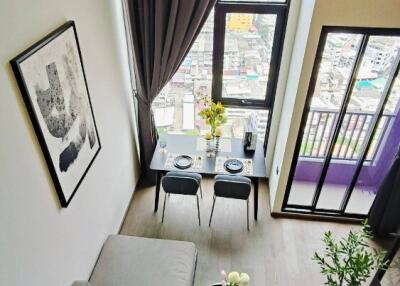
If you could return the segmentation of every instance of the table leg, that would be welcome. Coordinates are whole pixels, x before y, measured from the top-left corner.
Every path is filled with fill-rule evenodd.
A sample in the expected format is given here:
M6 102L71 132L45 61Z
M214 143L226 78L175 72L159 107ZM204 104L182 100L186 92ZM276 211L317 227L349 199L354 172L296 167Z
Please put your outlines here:
M258 195L259 183L259 179L257 178L252 178L253 183L254 187L254 219L257 220L258 212Z
M156 188L155 201L154 212L157 212L158 208L159 197L160 191L161 179L162 175L162 171L158 170L157 172L156 181Z

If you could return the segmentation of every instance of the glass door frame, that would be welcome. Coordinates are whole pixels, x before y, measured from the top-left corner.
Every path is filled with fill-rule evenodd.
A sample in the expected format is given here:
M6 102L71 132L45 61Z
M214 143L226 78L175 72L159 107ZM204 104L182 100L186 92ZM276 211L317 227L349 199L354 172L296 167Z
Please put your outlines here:
M400 52L398 54L385 86L376 112L373 118L365 140L362 145L361 154L355 166L355 172L349 186L347 187L339 209L328 209L316 208L328 170L336 142L338 138L356 80L368 42L370 36L400 36L400 29L396 28L374 28L352 27L328 26L323 26L321 32L308 89L305 105L302 116L288 179L285 191L284 199L281 210L284 212L290 212L308 214L319 214L329 216L346 217L362 219L368 215L348 213L345 210L352 194L375 134L386 103L388 99L395 79L399 72L400 64ZM327 38L329 33L347 33L362 34L362 38L346 89L345 95L342 101L335 127L329 140L329 144L317 186L314 193L311 205L290 204L288 202L296 168L307 121L308 115L311 109L311 103Z

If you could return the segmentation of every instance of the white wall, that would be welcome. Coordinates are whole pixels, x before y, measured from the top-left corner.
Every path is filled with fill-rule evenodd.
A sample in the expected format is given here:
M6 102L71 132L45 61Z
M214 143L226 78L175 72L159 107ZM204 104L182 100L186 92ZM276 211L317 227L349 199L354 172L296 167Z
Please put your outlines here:
M282 204L294 150L311 74L321 29L323 25L344 26L379 27L400 28L400 0L354 0L350 1L346 0L303 0L302 7L299 18L299 25L294 48L286 90L282 113L278 131L277 143L275 149L272 168L270 175L270 191L273 198L271 201L273 212L280 212ZM278 175L274 172L275 168L281 169ZM315 2L314 9L310 11L311 5ZM312 18L310 18L310 12L312 12Z
M302 0L299 9L299 13L292 53L290 61L289 73L285 82L286 86L285 90L285 94L283 98L283 106L281 112L279 113L280 119L278 122L276 142L269 181L270 197L271 205L276 201L276 197L280 175L283 172L287 171L282 165L282 161L287 144L287 140L289 136L289 129L292 117L296 92L298 88L300 80L300 74L303 62L307 41L307 36L309 31L314 4L315 0Z
M123 30L121 2L117 0L34 0L2 0L0 6L0 184L0 285L37 285L66 286L76 279L88 279L102 245L108 234L117 232L138 178L138 162L133 132L132 112L129 95L130 85ZM102 147L97 157L67 209L61 209L38 142L8 61L67 20L75 20L94 112Z
M278 131L281 113L283 106L283 101L285 93L287 80L288 80L289 70L296 35L298 19L301 5L301 0L297 1L292 1L290 5L286 28L279 73L275 96L274 104L269 133L268 143L265 160L267 177L269 177L271 171L273 156L274 158L275 147Z

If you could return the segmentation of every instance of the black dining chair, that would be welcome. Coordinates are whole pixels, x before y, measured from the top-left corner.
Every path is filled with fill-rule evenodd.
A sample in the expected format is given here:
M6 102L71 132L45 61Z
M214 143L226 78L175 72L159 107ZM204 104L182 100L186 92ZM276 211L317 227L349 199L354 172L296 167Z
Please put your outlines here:
M196 196L197 201L197 205L199 225L201 224L200 219L200 215L199 200L197 192L200 187L200 193L202 198L202 192L201 185L202 175L195 173L184 172L178 171L170 171L163 177L162 182L162 186L165 192L163 208L162 219L162 224L164 220L166 201L166 196L170 194L192 195Z
M211 226L211 222L217 196L218 197L231 198L235 199L246 200L247 204L247 228L249 232L249 197L251 190L251 181L249 178L237 175L217 175L215 177L214 190L213 203L209 222L209 226Z

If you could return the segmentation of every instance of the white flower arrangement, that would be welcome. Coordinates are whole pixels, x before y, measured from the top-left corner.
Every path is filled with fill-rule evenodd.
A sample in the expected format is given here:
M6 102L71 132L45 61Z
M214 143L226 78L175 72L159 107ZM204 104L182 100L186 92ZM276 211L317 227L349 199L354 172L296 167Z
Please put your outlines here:
M246 273L240 273L239 275L239 272L235 271L230 272L227 276L226 272L223 270L222 269L221 274L224 280L220 283L224 286L250 286L250 278L248 274Z

